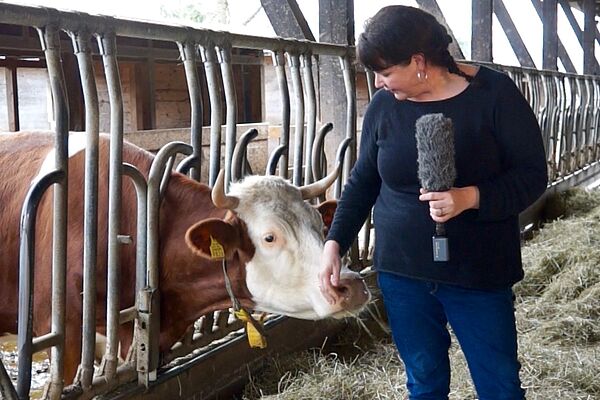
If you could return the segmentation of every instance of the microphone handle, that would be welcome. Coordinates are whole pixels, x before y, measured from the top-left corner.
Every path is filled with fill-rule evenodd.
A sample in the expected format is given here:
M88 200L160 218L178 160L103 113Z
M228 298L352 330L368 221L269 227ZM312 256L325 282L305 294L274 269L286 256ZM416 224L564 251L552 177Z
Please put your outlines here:
M435 225L435 230L436 236L446 236L446 232L444 223L436 222Z
M449 261L449 248L448 239L446 236L446 232L444 224L436 222L435 227L435 234L432 238L433 256L433 261L438 262L445 262Z

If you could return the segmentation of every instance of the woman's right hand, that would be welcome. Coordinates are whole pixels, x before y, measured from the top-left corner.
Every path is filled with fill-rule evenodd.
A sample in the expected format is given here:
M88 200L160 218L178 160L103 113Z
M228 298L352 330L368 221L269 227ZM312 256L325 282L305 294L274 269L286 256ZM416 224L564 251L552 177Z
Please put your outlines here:
M335 241L329 240L325 242L321 258L321 269L318 276L319 280L319 287L323 295L330 304L334 305L340 298L339 291L336 290L339 284L341 265L341 259L339 253L339 244Z

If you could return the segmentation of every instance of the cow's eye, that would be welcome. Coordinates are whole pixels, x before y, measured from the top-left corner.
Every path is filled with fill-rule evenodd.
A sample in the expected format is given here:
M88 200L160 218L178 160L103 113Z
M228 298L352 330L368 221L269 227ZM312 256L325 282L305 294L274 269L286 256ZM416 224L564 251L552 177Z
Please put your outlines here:
M275 236L272 234L268 234L264 236L264 241L268 243L273 243L275 240Z

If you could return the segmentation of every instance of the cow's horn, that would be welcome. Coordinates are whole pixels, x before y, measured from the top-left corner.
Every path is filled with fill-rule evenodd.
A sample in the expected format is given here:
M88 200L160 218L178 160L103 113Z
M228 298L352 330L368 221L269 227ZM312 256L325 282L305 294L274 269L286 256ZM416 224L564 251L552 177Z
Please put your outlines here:
M216 180L213 188L211 194L212 201L215 206L219 208L233 210L238 207L239 202L239 198L225 194L224 185L224 171L225 170L221 169Z
M341 170L341 164L338 162L333 170L325 177L318 181L308 185L303 186L299 188L302 194L302 198L305 200L314 198L324 193L334 182L337 178Z

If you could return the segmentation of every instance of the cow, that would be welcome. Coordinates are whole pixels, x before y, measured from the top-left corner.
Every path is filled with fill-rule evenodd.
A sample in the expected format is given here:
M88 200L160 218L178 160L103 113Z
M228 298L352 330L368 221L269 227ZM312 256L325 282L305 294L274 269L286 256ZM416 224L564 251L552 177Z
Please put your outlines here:
M231 307L231 299L227 291L220 261L211 258L210 248L211 238L222 246L234 295L244 308L306 319L346 316L359 310L369 301L370 295L366 286L356 273L344 269L339 289L344 299L336 304L329 304L319 291L317 274L323 242L324 221L330 220L336 204L332 200L315 207L303 200L324 192L321 182L304 188L295 187L282 178L271 176L252 176L233 184L225 195L222 174L213 189L176 172L172 172L160 206L159 223L160 352L165 353L200 316ZM20 209L30 184L54 163L53 134L45 132L0 133L0 332L17 332ZM69 141L68 182L66 325L65 332L64 376L67 383L73 381L80 360L82 319L83 209L85 133L71 133ZM51 320L52 188L43 197L37 210L33 326L35 336L50 332ZM96 321L99 332L105 327L106 309L108 177L109 138L102 134L99 143L99 166ZM135 246L125 244L120 253L121 276L120 299L122 308L135 303ZM120 229L119 233L136 240L136 194L132 183L124 177ZM126 141L123 146L123 162L135 165L147 178L154 155ZM121 328L119 338L124 353L131 344L133 330Z

